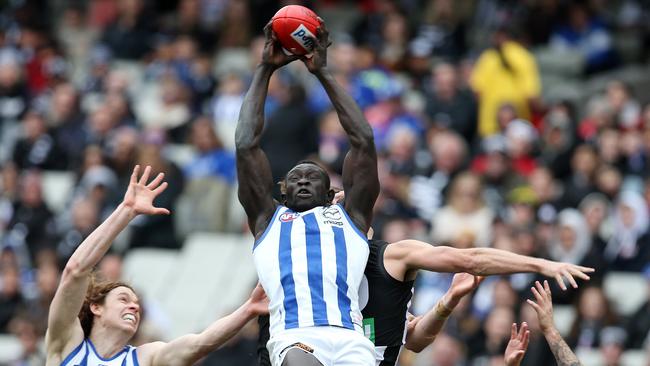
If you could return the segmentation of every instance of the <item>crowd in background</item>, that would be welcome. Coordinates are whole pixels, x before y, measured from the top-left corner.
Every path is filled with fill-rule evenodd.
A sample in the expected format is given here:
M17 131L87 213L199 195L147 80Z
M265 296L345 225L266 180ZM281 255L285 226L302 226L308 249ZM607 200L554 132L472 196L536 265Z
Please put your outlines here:
M643 273L650 284L650 94L633 83L644 78L616 79L617 70L648 65L650 45L650 4L644 0L599 1L539 0L403 0L328 1L302 1L326 19L332 35L329 67L362 108L374 130L379 159L381 193L375 208L374 235L391 243L408 237L459 248L487 246L596 268L596 274L578 290L553 290L555 303L575 305L577 315L567 339L572 348L613 347L611 366L622 350L650 347L650 301L630 316L618 315L603 292L602 281L610 270ZM99 268L107 278L120 278L121 258L133 247L180 249L188 232L214 230L246 233L246 228L233 203L236 182L234 132L242 99L264 43L260 30L285 1L235 0L26 0L4 2L0 21L0 332L17 334L25 349L22 366L42 359L38 346L45 330L48 309L63 264L78 245L119 203L135 163L165 173L169 187L155 203L172 210L172 216L139 217ZM270 160L276 182L298 161L308 157L321 163L331 172L333 186L341 187L340 173L349 142L324 91L299 61L277 71L271 82L265 110L267 120L262 145ZM496 365L508 339L512 321L527 320L532 326L531 347L523 365L552 365L552 355L534 327L534 313L525 303L534 274L487 279L473 297L458 307L425 365ZM538 51L574 66L574 81L605 79L603 87L567 97L547 93L552 75L544 72ZM448 288L451 275L422 273L417 283L412 312L426 312ZM43 193L44 176L53 171L71 172L75 186L60 211L47 206ZM254 360L254 330L211 357L229 365Z

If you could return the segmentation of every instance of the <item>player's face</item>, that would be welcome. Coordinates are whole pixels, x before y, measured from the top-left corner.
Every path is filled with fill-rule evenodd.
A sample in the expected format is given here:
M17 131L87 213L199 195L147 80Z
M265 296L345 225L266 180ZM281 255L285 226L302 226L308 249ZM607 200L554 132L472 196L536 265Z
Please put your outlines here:
M130 289L126 287L117 287L109 292L106 297L104 303L100 308L100 321L105 326L122 330L132 335L134 335L138 328L140 320L140 307L137 295Z
M329 201L328 196L329 188L323 171L313 164L299 164L290 171L286 177L286 206L297 212L305 211L318 206L326 205Z

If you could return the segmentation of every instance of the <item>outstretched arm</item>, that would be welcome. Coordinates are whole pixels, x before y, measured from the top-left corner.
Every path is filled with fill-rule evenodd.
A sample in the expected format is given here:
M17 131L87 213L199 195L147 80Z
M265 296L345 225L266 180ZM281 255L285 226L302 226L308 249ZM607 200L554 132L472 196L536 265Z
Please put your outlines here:
M391 261L391 266L395 265L398 273L406 273L406 271L421 269L438 272L465 272L481 276L527 272L538 273L556 280L562 289L567 290L563 277L575 288L578 286L573 276L589 281L588 273L594 272L594 269L566 263L555 262L539 258L520 255L506 251L492 248L481 248L459 249L441 246L437 247L417 240L404 240L387 246L383 259Z
M274 183L268 159L260 146L260 142L264 125L264 107L271 76L276 69L298 58L285 55L282 51L278 41L271 28L271 23L268 23L264 29L266 37L266 41L262 57L262 62L256 67L251 85L243 101L235 134L239 200L247 213L250 229L256 237L264 230L275 209L272 193Z
M345 158L342 176L344 189L346 193L345 208L361 231L365 233L371 225L373 207L379 193L379 183L377 169L377 157L375 148L373 131L361 110L354 100L338 82L327 68L327 48L330 43L328 31L321 19L321 25L317 31L313 56L309 59L302 59L310 72L316 76L323 86L329 97L338 115L340 122L350 141L350 149Z
M450 287L433 309L422 316L409 319L405 347L414 352L419 353L425 348L433 342L444 326L448 317L463 297L477 288L483 278L465 273L457 273L454 276Z
M138 348L143 365L160 366L179 366L190 365L217 349L235 335L253 318L268 313L268 301L262 287L258 284L247 301L232 313L218 320L199 334L189 334L178 338L168 343L156 342L144 345Z
M555 327L553 317L553 310L551 292L548 282L544 280L544 287L537 280L535 286L531 288L536 301L528 299L527 302L533 307L537 314L541 330L549 345L558 365L559 366L582 366L580 361L563 339L558 331Z
M153 201L167 186L167 182L162 182L164 176L161 172L151 183L147 184L152 167L147 166L141 178L137 179L140 167L136 166L132 174L129 186L123 201L108 218L79 245L65 266L60 283L49 309L48 328L46 339L48 355L59 353L72 343L77 344L83 339L83 331L77 316L82 306L90 279L91 271L107 252L116 236L120 233L137 214L169 214L168 209L153 207Z

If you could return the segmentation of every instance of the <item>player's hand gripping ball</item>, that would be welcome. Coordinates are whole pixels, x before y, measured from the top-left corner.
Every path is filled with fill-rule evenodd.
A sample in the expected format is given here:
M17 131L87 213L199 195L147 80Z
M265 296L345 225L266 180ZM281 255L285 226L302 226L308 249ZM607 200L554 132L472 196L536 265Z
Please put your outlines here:
M285 51L295 55L305 55L311 53L314 47L314 39L316 38L317 30L321 23L317 15L311 10L305 7L297 5L289 5L280 9L272 18L272 28Z

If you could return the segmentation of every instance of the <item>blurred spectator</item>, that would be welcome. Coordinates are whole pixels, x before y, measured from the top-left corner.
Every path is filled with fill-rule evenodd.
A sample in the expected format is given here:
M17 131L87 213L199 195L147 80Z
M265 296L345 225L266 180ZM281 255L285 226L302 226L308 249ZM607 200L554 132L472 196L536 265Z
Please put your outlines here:
M601 335L601 343L600 347L603 357L605 366L622 366L621 357L623 353L626 340L627 337L624 329L617 327L607 327L602 330Z
M435 126L450 129L460 134L470 146L474 142L477 126L476 102L473 95L469 91L461 89L458 82L457 70L452 64L443 63L434 67L433 74L431 95L427 98L426 111L428 117L431 123Z
M564 200L567 206L576 207L584 197L594 190L593 180L597 166L598 160L596 153L592 147L588 145L581 145L576 148L571 159L571 167L572 174L564 181L565 189L563 201Z
M25 75L20 60L19 55L14 51L4 48L0 48L0 131L6 128L8 124L17 122L28 107L29 103L29 97L25 82Z
M602 289L595 286L590 286L582 289L576 307L576 317L571 328L567 343L573 347L597 348L601 345L602 339L602 330L608 326L612 326L618 324L618 317L612 309Z
M13 319L10 324L11 333L15 335L18 339L22 349L22 353L18 359L10 362L8 366L34 366L46 364L46 356L40 346L40 335L42 334L42 330L38 329L31 319L19 316Z
M611 209L611 203L604 195L597 193L591 193L582 200L579 206L579 208L585 219L591 236L594 241L594 245L604 248L604 244L611 235L613 230L611 220L608 216Z
M630 348L642 348L650 342L650 265L646 265L643 274L645 278L647 287L647 299L629 318L626 323L626 329L628 336L626 346Z
M143 0L118 0L118 16L115 21L108 25L101 37L101 41L109 47L116 58L122 59L135 60L139 59L148 53L151 48L152 29L144 13L144 7L145 5Z
M480 358L487 359L494 355L501 354L509 340L510 336L510 325L514 322L515 318L514 314L511 308L505 307L496 307L490 312L485 321L484 328L485 336L481 351L479 352Z
M165 180L168 184L168 188L156 198L155 206L172 210L178 197L184 189L184 180L181 170L173 163L167 160L162 156L161 151L165 143L163 132L153 130L145 132L138 150L136 161L140 166L151 165L153 173L165 173ZM144 247L155 247L177 249L179 245L176 235L172 211L171 215L143 216L138 217L132 221L132 232L129 248Z
M234 184L236 180L235 159L234 154L224 150L223 145L219 138L215 133L212 122L208 117L199 117L193 123L191 129L191 136L192 144L196 149L198 153L196 157L184 168L185 177L189 180L205 178L218 178L229 184Z
M51 248L54 230L53 214L43 200L42 191L42 182L40 173L33 171L28 171L20 178L19 199L14 203L13 214L11 221L9 225L9 230L15 232L17 238L21 238L28 249L29 255L34 259L39 249Z
M391 12L384 18L381 30L381 34L382 40L380 48L376 50L378 54L378 60L381 65L391 70L401 70L405 67L404 63L404 59L406 55L410 33L408 21L405 15L399 12Z
M349 145L347 136L341 125L335 110L331 110L321 115L319 126L319 158L325 163L337 172L342 173L343 164Z
M170 137L173 141L179 142L185 140L185 132L187 125L191 118L190 99L190 95L189 91L176 76L166 73L154 85L146 94L142 96L135 109L135 112L139 122L146 128L151 129L162 129L167 130Z
M605 258L610 264L611 270L628 271L641 271L646 264L650 262L650 234L648 230L650 223L649 211L648 206L641 194L631 191L624 191L619 195L613 215L614 231L605 248Z
M71 64L72 76L73 81L82 81L88 66L87 59L93 44L97 39L99 35L96 28L95 30L88 24L86 10L82 5L70 5L64 10L57 28L56 38L61 45Z
M122 256L115 253L107 253L102 259L98 265L98 269L97 271L102 278L107 281L118 281L123 278L123 270L122 272L123 265L123 261Z
M105 166L96 166L86 170L81 178L74 196L77 198L88 199L97 206L99 214L100 221L107 217L108 215L117 204L119 196L117 197L118 184L117 179L112 170ZM93 216L90 215L89 220Z
M472 3L458 2L447 0L428 2L424 11L423 20L419 27L417 34L411 45L412 48L424 48L417 51L422 53L456 61L467 51L466 33L467 29L467 22L471 12Z
M269 158L274 182L279 182L285 175L297 162L318 151L318 130L315 117L304 103L305 97L304 91L301 86L291 80L282 80L282 74L276 73L272 79L269 88L269 103L277 103L271 111L267 112L264 132L261 141L261 146Z
M483 154L477 155L471 163L471 171L482 176L485 185L484 192L484 198L487 206L497 213L501 210L505 204L504 200L507 193L509 191L519 184L521 180L516 173L512 170L511 161L506 152L506 145L505 138L501 135L494 135L482 140L481 147Z
M41 251L37 259L36 278L36 294L26 302L25 307L19 312L29 319L38 334L43 334L47 327L47 323L49 307L59 283L60 277L60 270L57 264L57 259L56 254L52 251Z
M68 83L64 83L57 86L53 91L48 110L48 124L52 127L56 142L66 152L66 159L69 163L69 168L76 168L80 162L80 156L86 144L88 132L84 126L85 117L80 108L80 98L79 93L73 85Z
M109 150L107 158L110 165L117 175L120 187L126 187L128 183L136 159L138 142L139 142L139 132L135 129L131 127L121 127L116 129L109 144Z
M235 131L244 94L244 81L240 75L232 74L228 74L221 79L214 99L214 103L212 107L213 118L215 126L215 130L219 136L223 139L223 143L226 149L233 152L235 148Z
M23 127L24 137L17 141L13 153L13 161L19 169L33 169L58 170L66 168L66 156L64 152L57 142L48 131L43 116L33 111L29 111L25 116L22 122Z
M9 332L9 323L18 310L24 306L24 301L21 291L21 283L18 268L11 266L1 268L0 276L0 334Z
M502 105L507 103L513 105L519 118L530 120L531 116L531 104L535 104L537 99L540 95L541 88L537 66L532 54L519 43L512 39L507 30L499 29L493 36L493 47L483 52L477 61L473 71L471 83L474 90L478 95L479 105L478 133L483 137L500 132L500 128L497 122L497 112Z
M459 340L444 333L437 336L435 341L432 346L432 361L431 366L454 366L463 364L464 360L464 350L463 343Z
M622 82L617 80L609 82L606 89L606 101L610 111L614 114L615 123L620 129L627 130L632 130L639 127L641 112L641 106L633 97L629 86Z
M198 41L198 44L202 52L211 52L216 46L215 34L204 26L201 21L202 4L200 0L180 0L177 11L168 15L167 19L163 19L163 29L165 33L172 34L185 34Z
M14 164L9 162L3 166L0 172L0 235L3 234L8 227L13 215L14 203L18 196L18 170Z
M600 96L591 99L586 106L586 116L580 123L578 127L578 136L583 140L587 142L594 142L597 137L599 132L603 129L614 125L613 114L608 105L602 97Z
M556 261L572 263L587 267L593 268L597 271L591 276L592 281L596 281L603 276L606 266L602 253L602 247L595 245L590 234L589 227L586 221L580 212L576 209L568 208L560 212L557 219L557 236L554 242L550 243L549 252L551 259ZM556 293L556 301L562 297L562 292L558 291L552 291Z
M77 247L99 224L100 220L100 214L98 202L92 199L83 197L85 198L79 198L72 204L69 222L60 225L60 235L61 239L58 244L56 250L61 263L65 263Z
M432 238L436 243L467 247L480 246L489 246L491 242L491 226L494 214L489 208L484 205L482 198L483 189L479 177L469 172L464 172L455 177L452 181L446 206L442 207L432 218Z
M586 2L573 2L569 4L568 14L565 23L555 29L551 38L550 43L551 47L559 53L566 52L570 50L577 50L584 59L585 65L584 72L587 74L608 70L614 67L619 63L613 47L613 41L610 33L603 21L590 11Z
M537 132L533 126L527 121L520 119L515 119L509 123L505 128L504 134L506 139L506 147L509 158L510 157L513 170L520 175L526 177L530 175L537 165L536 161L533 156L534 149L538 136Z
M597 191L606 195L609 199L614 200L620 191L623 183L623 178L620 170L613 166L605 164L606 165L602 165L597 169L595 178L596 182L596 187Z
M560 179L567 177L570 173L570 158L576 143L576 136L575 136L572 106L568 103L559 103L552 106L545 116L541 142L540 160L551 169L554 176Z
M218 30L219 37L218 44L220 48L245 47L250 43L252 37L251 20L251 10L247 1L241 0L233 0L227 2L223 18Z
M553 222L556 218L559 211L568 205L562 201L562 187L554 177L550 169L543 167L538 167L530 174L528 181L530 185L537 197L537 203L538 207L537 212L537 216L539 220L546 223Z
M411 179L409 190L409 203L417 210L418 214L422 219L429 220L443 204L443 197L450 182L453 178L462 168L466 161L468 153L468 149L466 144L462 138L456 133L448 131L445 131L433 134L428 138L428 145L430 152L433 166L418 173Z

